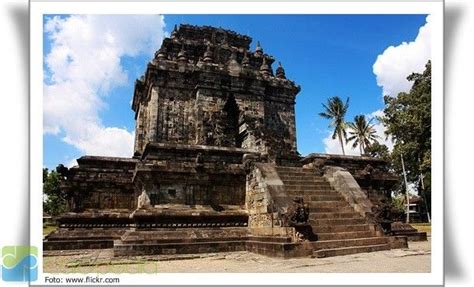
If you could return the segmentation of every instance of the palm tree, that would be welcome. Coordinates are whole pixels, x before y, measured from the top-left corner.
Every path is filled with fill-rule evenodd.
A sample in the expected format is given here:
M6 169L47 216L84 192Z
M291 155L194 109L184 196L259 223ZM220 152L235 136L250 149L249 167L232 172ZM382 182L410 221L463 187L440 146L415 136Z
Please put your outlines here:
M349 99L348 97L345 103L337 96L328 99L326 104L322 104L325 110L324 112L318 113L321 117L332 120L329 126L334 128L334 133L333 131L332 139L336 139L338 137L342 150L342 151L345 156L344 144L342 140L347 138L345 127L346 129L346 124L344 118L349 106Z
M353 141L352 147L355 148L359 145L361 155L365 154L365 149L370 146L371 146L371 142L376 142L379 137L376 133L376 131L373 124L371 124L373 118L367 121L365 115L358 115L354 117L354 122L346 123L350 130L349 132L350 136L346 141L348 143Z

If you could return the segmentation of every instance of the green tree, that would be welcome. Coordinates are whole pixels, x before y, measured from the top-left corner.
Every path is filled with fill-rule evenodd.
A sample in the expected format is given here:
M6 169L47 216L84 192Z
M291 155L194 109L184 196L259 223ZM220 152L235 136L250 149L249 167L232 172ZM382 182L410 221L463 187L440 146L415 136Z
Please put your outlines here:
M376 133L376 131L372 122L373 119L367 121L365 115L358 115L354 117L354 122L347 123L347 127L349 128L349 138L346 139L347 143L353 141L352 147L355 148L359 146L361 156L364 155L367 147L370 147L373 142L376 142L379 137Z
M392 153L392 162L394 171L402 176L401 157L403 155L408 181L418 184L418 193L427 199L428 210L430 210L429 200L431 192L430 180L431 176L431 63L429 60L423 73L414 73L406 78L413 83L409 93L401 92L396 97L384 96L385 103L384 116L380 119L386 127L386 134L391 136L395 143ZM421 180L423 176L424 190L421 187Z
M319 117L320 116L326 119L332 120L329 126L334 128L334 133L333 131L332 140L338 138L342 149L343 154L345 155L344 144L343 140L346 140L347 136L346 129L346 123L344 118L349 106L349 99L348 97L345 103L337 96L328 99L326 104L322 104L324 108L324 112L319 113Z
M369 156L374 158L378 158L386 160L388 162L390 162L391 158L390 157L391 155L388 148L385 144L381 144L377 141L374 141L371 145L367 146L365 150L365 154Z
M66 211L67 203L66 194L61 188L61 176L59 172L55 171L49 171L45 168L43 168L43 211L51 215L55 216L60 214Z
M395 208L400 211L403 212L405 211L405 198L403 195L399 194L398 194L392 197L392 203L394 207Z

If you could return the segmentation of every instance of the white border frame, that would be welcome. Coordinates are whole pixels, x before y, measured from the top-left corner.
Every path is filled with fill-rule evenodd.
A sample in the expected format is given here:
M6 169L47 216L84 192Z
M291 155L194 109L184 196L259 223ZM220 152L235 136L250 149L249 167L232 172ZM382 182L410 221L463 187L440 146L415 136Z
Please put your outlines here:
M195 284L200 285L252 284L279 285L383 285L388 283L392 285L442 285L444 281L444 256L443 251L444 237L443 188L444 184L443 157L443 108L443 1L400 2L275 2L270 5L266 2L241 3L237 2L165 2L75 2L68 0L64 2L43 2L35 1L30 3L30 141L30 235L30 244L38 247L38 280L31 285L45 285L45 275L53 275L60 278L75 277L97 274L43 274L42 239L42 176L41 169L43 165L43 111L42 104L43 94L43 14L199 14L431 14L433 19L432 48L432 221L432 238L431 273L245 273L245 277L238 273L187 273L139 274L112 274L120 277L120 284L163 285Z

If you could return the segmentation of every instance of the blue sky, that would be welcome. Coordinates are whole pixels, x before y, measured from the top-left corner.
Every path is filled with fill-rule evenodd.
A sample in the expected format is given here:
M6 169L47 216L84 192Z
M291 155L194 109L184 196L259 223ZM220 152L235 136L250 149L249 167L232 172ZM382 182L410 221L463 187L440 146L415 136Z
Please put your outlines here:
M321 103L331 96L350 97L350 106L346 119L351 121L356 114L371 114L383 108L382 94L407 90L401 74L408 74L418 69L429 53L420 54L421 41L427 42L420 29L427 23L427 15L167 15L143 20L121 18L115 22L66 15L58 16L49 15L44 17L45 101L44 165L50 169L61 163L70 164L72 160L86 153L127 156L134 127L134 115L130 107L134 80L143 74L146 65L166 33L170 33L174 25L182 23L218 26L251 36L253 40L251 49L259 40L265 52L272 55L283 64L288 78L295 81L302 88L296 99L296 115L298 150L303 155L313 152L337 152L329 141L328 121L316 116L322 109ZM74 49L106 50L111 59L90 58L90 53L74 53ZM81 27L90 34L96 31L90 27L101 27L96 38L89 36L80 42L70 38L81 34ZM98 139L112 137L116 140L101 148ZM98 81L89 75L98 70ZM136 26L127 31L127 21ZM104 33L113 40L104 43ZM133 47L132 43L143 43L140 48ZM123 32L123 40L113 33ZM108 67L115 72L102 74ZM89 91L88 97L82 94L83 89ZM92 67L90 71L80 72L88 67ZM145 26L142 33L135 32ZM121 139L128 144L118 143ZM64 91L74 91L71 95ZM80 129L88 127L86 132ZM61 110L69 105L69 109Z

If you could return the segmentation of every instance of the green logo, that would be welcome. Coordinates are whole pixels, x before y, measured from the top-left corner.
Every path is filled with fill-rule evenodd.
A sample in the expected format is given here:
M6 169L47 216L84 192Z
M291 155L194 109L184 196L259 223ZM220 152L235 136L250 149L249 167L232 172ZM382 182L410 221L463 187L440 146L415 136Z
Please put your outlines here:
M38 274L37 261L38 251L36 247L26 246L6 246L2 248L2 279L5 281L33 281L37 280Z

